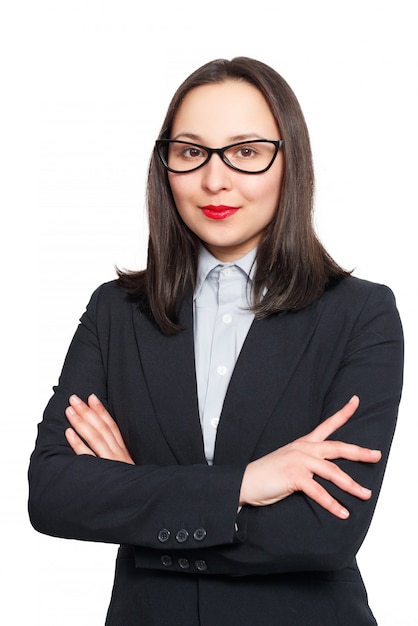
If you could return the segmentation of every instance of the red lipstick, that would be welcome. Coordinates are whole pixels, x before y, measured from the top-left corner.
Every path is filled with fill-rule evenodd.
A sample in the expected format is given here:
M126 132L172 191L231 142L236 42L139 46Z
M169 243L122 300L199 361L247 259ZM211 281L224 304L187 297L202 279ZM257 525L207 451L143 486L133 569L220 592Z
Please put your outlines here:
M211 219L218 220L223 220L237 212L239 209L238 207L234 207L223 205L208 205L201 207L201 209L205 216Z

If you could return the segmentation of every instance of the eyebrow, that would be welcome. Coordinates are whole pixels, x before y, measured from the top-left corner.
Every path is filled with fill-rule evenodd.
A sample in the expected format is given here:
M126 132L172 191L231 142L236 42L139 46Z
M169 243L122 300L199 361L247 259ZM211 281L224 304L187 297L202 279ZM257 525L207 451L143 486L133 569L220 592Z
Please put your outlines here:
M257 133L246 133L232 136L228 138L228 142L233 143L235 142L248 141L256 139L266 139ZM181 132L171 139L176 140L184 139L185 141L190 140L193 142L201 143L203 141L201 136L197 135L193 133L185 132Z

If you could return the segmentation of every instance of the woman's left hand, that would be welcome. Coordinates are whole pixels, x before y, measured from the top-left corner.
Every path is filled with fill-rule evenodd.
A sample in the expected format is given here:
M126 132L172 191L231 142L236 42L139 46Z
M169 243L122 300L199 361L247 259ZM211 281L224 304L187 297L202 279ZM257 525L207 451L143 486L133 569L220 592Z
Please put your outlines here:
M65 432L66 440L77 455L86 454L106 459L120 461L130 464L134 464L116 423L97 396L93 394L88 397L87 405L77 395L72 395L69 400L70 405L66 410L66 416L71 425Z

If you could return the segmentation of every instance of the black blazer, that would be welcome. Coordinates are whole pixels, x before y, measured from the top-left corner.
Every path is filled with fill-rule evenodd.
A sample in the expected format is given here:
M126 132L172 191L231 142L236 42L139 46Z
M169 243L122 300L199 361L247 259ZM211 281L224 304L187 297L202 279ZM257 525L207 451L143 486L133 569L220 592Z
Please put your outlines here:
M194 360L191 298L184 303L179 318L185 329L173 337L164 335L115 282L105 284L94 293L71 344L59 382L45 412L31 460L29 510L35 529L56 536L121 544L107 624L113 626L366 626L375 624L355 558L368 529L379 492L394 430L402 382L402 331L392 292L386 287L348 277L326 292L318 301L303 310L254 321L242 349L229 386L218 429L213 467L206 464L198 412ZM382 450L384 459L377 464L338 461L356 480L374 490L371 501L360 501L328 483L327 488L352 512L348 520L339 520L299 492L273 505L258 508L246 506L237 514L241 478L247 463L311 431L320 422L340 408L354 393L360 396L360 407L352 419L334 437ZM67 423L64 412L72 392L85 398L94 391L104 402L117 422L136 466L73 453L63 436Z

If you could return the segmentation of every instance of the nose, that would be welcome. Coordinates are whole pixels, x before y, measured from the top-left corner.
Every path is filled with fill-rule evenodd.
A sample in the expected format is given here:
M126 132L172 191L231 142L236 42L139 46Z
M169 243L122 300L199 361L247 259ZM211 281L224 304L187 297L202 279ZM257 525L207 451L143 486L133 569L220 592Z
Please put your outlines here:
M214 193L231 187L233 171L223 162L219 154L214 153L207 164L201 169L202 173L202 185L205 189Z

